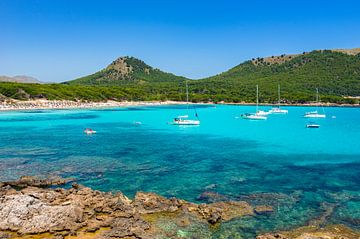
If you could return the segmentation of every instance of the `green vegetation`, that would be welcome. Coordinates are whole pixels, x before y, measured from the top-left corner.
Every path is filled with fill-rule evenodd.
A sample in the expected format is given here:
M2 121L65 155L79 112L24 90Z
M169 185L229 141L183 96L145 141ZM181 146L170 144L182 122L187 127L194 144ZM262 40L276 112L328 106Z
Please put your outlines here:
M164 72L158 69L153 68L142 61L133 57L121 57L113 62L106 68L91 75L76 79L72 81L66 82L67 84L78 85L96 85L115 86L119 85L140 84L152 82L181 82L187 79L184 77L177 76L173 74Z
M360 96L360 54L355 55L349 55L342 53L327 50L323 51L316 51L292 57L283 63L270 63L261 58L254 61L247 61L233 68L228 71L201 81L199 90L207 89L211 89L213 95L224 94L224 97L231 97L224 100L255 102L255 85L259 83L260 91L260 97L262 102L271 102L277 99L277 84L281 85L283 100L292 103L302 103L315 100L315 88L319 88L322 99L322 101L344 103L351 103L355 101L351 99L346 99L342 96ZM211 88L214 84L217 87Z
M215 76L199 80L188 80L191 93L190 99L195 102L221 101L230 102L255 102L255 85L259 83L260 91L260 102L271 103L277 101L277 85L281 84L282 94L282 101L288 103L303 103L315 100L315 88L319 88L322 102L339 103L359 103L356 99L344 97L347 96L360 96L360 54L352 55L327 50L323 51L315 51L292 56L283 55L278 57L260 58L245 62L227 71ZM94 101L101 101L109 99L116 100L175 100L179 101L185 99L185 84L186 78L163 72L149 66L137 59L129 57L124 57L116 60L106 68L92 75L62 84L34 84L0 83L0 99L5 97L19 99L39 98Z

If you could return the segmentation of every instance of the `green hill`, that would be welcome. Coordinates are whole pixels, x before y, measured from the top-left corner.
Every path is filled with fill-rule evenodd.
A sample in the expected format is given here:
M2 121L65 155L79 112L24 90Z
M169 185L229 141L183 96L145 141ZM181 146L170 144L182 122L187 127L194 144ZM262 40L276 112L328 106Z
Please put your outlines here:
M120 57L114 61L108 66L104 69L97 72L91 75L83 77L70 81L66 82L67 84L90 85L114 85L137 84L141 84L155 82L178 82L186 80L186 77L177 76L173 74L164 72L158 69L153 68L142 61L133 57Z
M324 50L294 55L284 55L253 59L240 64L229 70L215 76L198 80L191 80L155 69L134 57L121 57L102 70L94 74L61 84L34 84L0 83L0 94L2 98L29 99L38 98L99 101L108 99L117 100L185 100L185 81L188 80L190 89L190 99L194 102L218 102L222 101L229 102L245 102L249 103L255 101L255 87L257 83L260 88L260 103L272 103L277 101L277 84L281 85L282 103L303 103L315 101L315 88L319 88L322 102L345 103L358 103L360 94L360 49L352 49L350 50Z
M349 54L336 51L325 50L321 51L315 51L298 55L294 55L263 58L258 58L247 61L227 71L215 76L200 80L198 83L198 92L206 90L210 91L212 95L224 94L224 98L231 97L224 100L243 101L254 101L255 97L254 90L256 84L259 84L262 100L262 102L270 102L276 100L277 84L281 85L284 101L299 102L311 101L314 97L315 88L319 88L324 100L330 102L332 97L336 101L346 96L360 96L360 54Z

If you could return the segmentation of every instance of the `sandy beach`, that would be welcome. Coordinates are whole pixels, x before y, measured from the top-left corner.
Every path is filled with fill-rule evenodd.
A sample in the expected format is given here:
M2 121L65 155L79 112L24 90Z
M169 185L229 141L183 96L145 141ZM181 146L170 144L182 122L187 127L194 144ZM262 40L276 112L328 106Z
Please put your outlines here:
M32 110L51 109L76 109L99 108L124 107L135 106L147 106L170 105L175 105L186 104L186 102L176 101L123 101L121 102L117 101L95 102L65 101L67 100L45 100L35 100L23 101L15 100L0 102L0 111ZM360 104L344 104L326 103L322 103L321 106L326 107L360 107ZM217 104L230 105L249 105L247 106L257 105L254 103L250 103L242 102L238 103L224 102L218 102ZM281 104L281 106L307 106L309 107L318 105L315 103L306 103L304 104ZM274 106L274 104L264 103L259 106ZM190 103L193 104L214 104L216 103L209 102L207 103Z
M28 110L53 109L75 109L98 108L122 107L135 106L152 106L161 105L182 104L186 104L186 102L168 101L159 101L133 102L126 101L120 102L116 101L96 102L82 102L59 100L39 100L21 101L17 101L13 100L13 101L0 102L0 111L5 111Z

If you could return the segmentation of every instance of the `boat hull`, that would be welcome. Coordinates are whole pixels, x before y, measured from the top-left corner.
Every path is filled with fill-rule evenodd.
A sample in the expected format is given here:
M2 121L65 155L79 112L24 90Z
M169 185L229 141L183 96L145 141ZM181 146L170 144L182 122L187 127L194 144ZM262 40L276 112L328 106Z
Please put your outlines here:
M288 110L278 109L272 109L268 112L271 114L288 114Z
M326 115L322 114L309 114L304 116L306 118L326 118Z
M243 119L252 120L266 120L267 118L266 116L258 115L243 115L241 116Z
M200 121L196 120L184 120L182 121L175 121L171 124L176 125L200 125Z
M321 126L316 124L311 124L310 126L310 124L305 127L310 128L318 128Z

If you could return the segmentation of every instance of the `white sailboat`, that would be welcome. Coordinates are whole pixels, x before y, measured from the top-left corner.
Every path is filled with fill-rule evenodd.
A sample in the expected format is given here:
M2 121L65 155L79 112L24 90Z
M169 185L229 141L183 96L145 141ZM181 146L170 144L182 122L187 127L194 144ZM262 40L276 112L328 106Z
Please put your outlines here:
M322 114L319 113L317 109L316 111L308 112L305 113L304 117L307 118L326 118L326 115L324 113ZM318 110L319 105L320 101L319 103L319 95L318 88L316 88L316 106Z
M288 110L282 109L280 107L280 85L278 85L278 105L277 107L273 107L269 112L271 114L287 114L288 112Z
M194 106L196 120L194 119L189 119L189 117L188 115L184 115L178 116L174 118L172 124L175 125L200 125L200 121L197 114L195 107ZM189 112L189 98L188 87L188 83L186 80L186 99L187 109Z
M256 106L256 113L246 113L241 115L241 116L243 119L256 120L266 120L267 118L267 116L266 116L268 113L264 111L260 111L258 108L259 101L258 92L258 84L256 87L257 91L256 92L257 97Z

